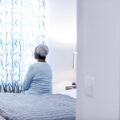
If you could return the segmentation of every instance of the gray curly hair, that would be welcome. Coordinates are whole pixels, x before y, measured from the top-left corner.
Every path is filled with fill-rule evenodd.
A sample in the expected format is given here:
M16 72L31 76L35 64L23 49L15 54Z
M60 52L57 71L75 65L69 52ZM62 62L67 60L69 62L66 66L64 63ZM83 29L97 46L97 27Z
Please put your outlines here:
M46 57L48 54L49 50L47 46L43 44L39 44L41 45L36 46L34 54L35 54L34 57L35 55L35 59L42 58L46 58Z

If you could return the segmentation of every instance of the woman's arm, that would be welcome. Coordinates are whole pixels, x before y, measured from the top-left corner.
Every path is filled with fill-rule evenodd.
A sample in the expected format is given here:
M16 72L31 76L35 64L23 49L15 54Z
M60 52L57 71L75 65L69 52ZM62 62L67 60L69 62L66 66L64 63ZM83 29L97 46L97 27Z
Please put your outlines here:
M31 84L34 73L32 66L30 66L24 80L23 85L22 91L23 89L23 91L28 90Z

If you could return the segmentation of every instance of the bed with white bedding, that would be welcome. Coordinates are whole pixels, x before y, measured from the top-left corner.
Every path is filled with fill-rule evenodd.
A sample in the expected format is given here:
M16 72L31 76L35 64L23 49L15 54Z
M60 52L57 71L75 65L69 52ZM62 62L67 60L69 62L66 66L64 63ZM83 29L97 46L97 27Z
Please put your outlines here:
M75 94L77 93L76 90L77 89L72 89L68 90L65 90L61 92L58 93L61 94L62 94L70 96L74 98L76 98L77 95Z
M75 106L76 101L75 98L71 97L67 95L58 94L50 95L46 94L42 95L33 95L15 94L4 94L6 93L2 94L1 92L0 97L0 116L1 116L7 120L75 120Z

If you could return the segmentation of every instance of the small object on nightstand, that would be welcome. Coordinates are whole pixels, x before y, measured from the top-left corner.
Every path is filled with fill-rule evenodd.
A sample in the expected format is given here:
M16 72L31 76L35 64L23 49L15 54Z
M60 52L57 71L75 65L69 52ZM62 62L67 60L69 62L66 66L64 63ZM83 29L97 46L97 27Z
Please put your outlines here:
M74 82L73 81L72 86L67 86L66 85L65 90L75 89L76 87L76 83Z

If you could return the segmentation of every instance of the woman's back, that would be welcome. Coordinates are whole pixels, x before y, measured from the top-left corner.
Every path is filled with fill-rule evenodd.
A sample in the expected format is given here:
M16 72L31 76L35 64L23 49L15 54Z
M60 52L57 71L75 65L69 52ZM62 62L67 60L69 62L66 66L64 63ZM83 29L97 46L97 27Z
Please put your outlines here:
M25 93L32 94L39 94L48 93L52 93L52 72L50 66L45 62L37 62L33 64L32 64L29 69L29 71L26 77L26 79L31 79L30 80L29 85L30 83L29 89L25 91ZM27 81L29 80L25 80Z

